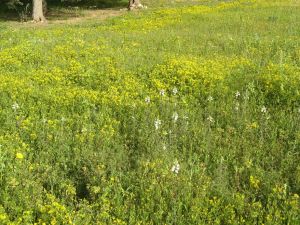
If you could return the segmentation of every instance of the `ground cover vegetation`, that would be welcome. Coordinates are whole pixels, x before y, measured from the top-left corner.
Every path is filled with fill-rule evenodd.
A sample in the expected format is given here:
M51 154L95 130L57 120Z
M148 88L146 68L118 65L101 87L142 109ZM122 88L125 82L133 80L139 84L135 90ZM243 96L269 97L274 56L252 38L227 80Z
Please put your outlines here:
M0 21L0 224L282 224L300 224L300 164L300 9L298 1L258 1L240 0L236 1L191 1L163 2L165 6L122 15L105 21L87 21L71 25L48 24L44 26L17 26Z

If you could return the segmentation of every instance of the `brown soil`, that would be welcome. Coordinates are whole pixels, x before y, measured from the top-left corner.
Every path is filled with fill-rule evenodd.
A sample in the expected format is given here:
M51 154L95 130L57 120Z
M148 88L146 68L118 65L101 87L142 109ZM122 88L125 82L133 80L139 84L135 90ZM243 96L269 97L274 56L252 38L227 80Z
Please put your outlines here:
M46 15L47 22L41 22L37 23L33 21L23 22L15 21L11 21L8 23L15 27L41 27L48 26L54 24L74 24L81 23L85 21L89 21L91 20L98 21L102 21L108 18L112 17L119 16L127 12L127 9L119 9L116 8L112 9L99 9L79 10L77 11L73 9L68 11L57 11L49 12L47 16Z
M75 16L64 19L52 19L53 17L47 22L50 24L68 24L79 23L88 20L95 20L99 21L104 20L108 18L118 16L124 14L125 11L126 13L126 10L120 9L103 9L105 10L100 9L97 9L93 10L84 10L80 12L80 15Z

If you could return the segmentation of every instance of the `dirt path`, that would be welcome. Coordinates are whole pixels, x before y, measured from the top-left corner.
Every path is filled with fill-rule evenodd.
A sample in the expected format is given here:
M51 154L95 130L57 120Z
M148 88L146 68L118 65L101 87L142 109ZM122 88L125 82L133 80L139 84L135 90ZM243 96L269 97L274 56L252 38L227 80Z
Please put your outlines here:
M94 21L102 21L108 18L113 17L119 16L128 12L126 8L119 8L97 9L84 9L86 10L79 9L77 10L73 8L72 9L64 10L63 11L57 10L50 11L46 17L47 21L48 22L40 23L36 23L32 21L25 22L13 21L8 22L7 24L13 27L45 27L53 25L62 24L60 25L67 24L75 24L93 20Z
M71 16L67 18L63 19L52 19L55 18L52 14L48 21L48 24L74 24L82 22L89 20L94 20L99 21L104 20L111 17L119 16L125 13L126 11L126 9L97 9L93 10L81 10L79 14L75 16Z

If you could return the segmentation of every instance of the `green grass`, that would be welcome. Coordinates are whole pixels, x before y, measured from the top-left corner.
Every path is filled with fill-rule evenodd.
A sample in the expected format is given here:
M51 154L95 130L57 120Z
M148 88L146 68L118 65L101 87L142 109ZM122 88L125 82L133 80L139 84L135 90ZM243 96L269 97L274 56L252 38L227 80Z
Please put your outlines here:
M296 1L253 2L241 1L226 1L225 5L215 1L161 1L158 5L145 1L150 9L129 13L105 20L87 20L71 25L49 23L45 26L22 26L9 22L0 21L0 224L11 224L55 223L60 224L299 224L300 166L300 91L300 7ZM174 169L179 166L178 174Z

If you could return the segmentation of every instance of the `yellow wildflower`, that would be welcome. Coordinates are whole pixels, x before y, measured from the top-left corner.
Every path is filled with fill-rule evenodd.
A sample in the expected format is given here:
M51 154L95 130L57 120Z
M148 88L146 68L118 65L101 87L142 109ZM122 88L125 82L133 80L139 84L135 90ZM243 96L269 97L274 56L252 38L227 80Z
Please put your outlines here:
M254 189L258 189L260 184L260 180L257 178L251 175L249 179L249 180L251 187L256 188Z
M21 153L16 153L16 158L19 159L23 159L24 157L25 156Z

